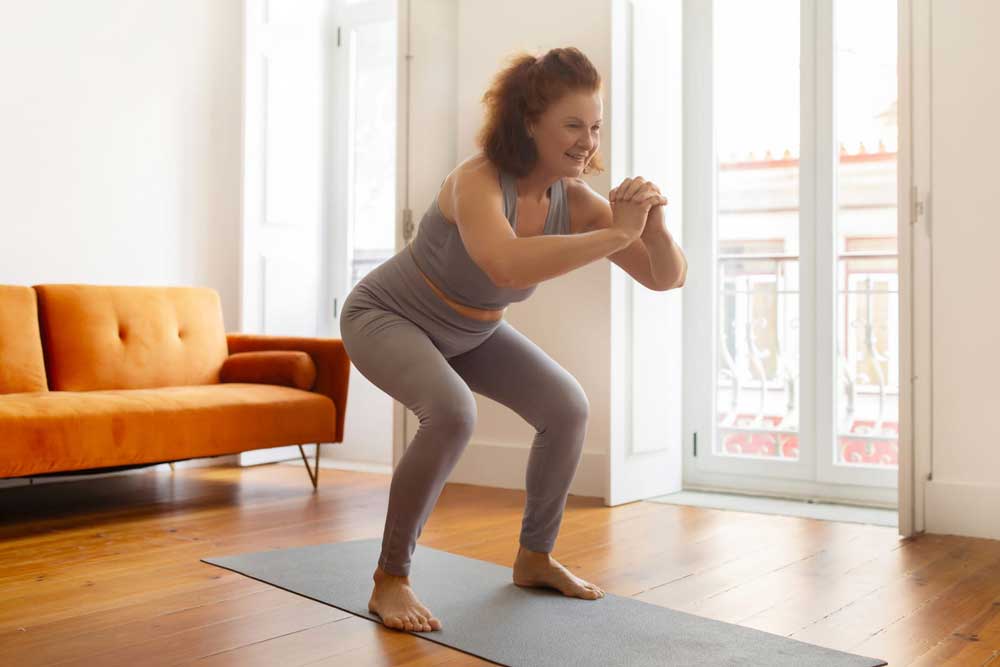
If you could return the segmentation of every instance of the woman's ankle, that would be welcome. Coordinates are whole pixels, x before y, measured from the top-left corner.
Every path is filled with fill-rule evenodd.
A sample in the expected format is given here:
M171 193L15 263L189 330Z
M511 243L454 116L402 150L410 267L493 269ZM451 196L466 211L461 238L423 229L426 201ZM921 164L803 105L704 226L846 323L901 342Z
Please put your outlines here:
M376 569L373 575L373 579L377 582L398 582L410 584L408 575L397 575L386 572L380 565L377 565Z
M531 550L519 544L519 547L517 557L522 558L536 560L545 560L550 559L550 552L540 552Z

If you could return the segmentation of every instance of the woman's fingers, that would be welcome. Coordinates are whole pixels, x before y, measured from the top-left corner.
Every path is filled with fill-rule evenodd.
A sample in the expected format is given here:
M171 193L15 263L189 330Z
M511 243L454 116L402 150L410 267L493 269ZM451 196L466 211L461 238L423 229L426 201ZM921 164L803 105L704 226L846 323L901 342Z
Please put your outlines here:
M647 204L651 206L665 205L669 202L666 198L651 191L647 191L635 196L628 200L625 200L619 197L616 201L609 201L612 208L623 203L642 204Z
M655 195L658 199L654 205L666 205L668 202L667 198L662 196L662 193L657 185L640 177L625 178L619 186L611 190L609 194L609 202L613 204L620 201L643 201L649 197Z
M640 198L636 198L632 201L639 201L643 203L648 203L652 206L667 205L668 201L667 198L654 192L646 194Z
M625 178L619 185L619 186L611 190L609 194L609 201L614 202L626 199L625 194L628 186L632 179L630 178Z
M642 200L651 195L658 194L649 186L648 182L644 183L632 193L631 198L633 200Z
M637 196L644 189L646 182L643 178L638 176L632 179L631 179L626 190L623 195L626 199L631 199Z
M638 187L636 180L640 177L626 177L616 189L615 199L619 201L626 201L631 199Z

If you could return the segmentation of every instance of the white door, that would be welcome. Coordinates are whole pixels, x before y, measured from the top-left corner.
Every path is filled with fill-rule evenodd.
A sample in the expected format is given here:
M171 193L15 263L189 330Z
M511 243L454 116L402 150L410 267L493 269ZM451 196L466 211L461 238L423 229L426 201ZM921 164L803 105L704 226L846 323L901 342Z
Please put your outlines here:
M329 42L328 6L326 0L245 0L244 107L244 172L242 236L242 331L278 335L315 336L327 325L321 287L323 281L324 173L324 82L329 74L327 65ZM240 463L251 464L299 457L296 446L242 453Z
M612 265L611 295L612 347L611 427L606 504L611 506L680 491L682 483L683 410L686 400L682 391L682 322L683 288L659 292L644 288L617 266ZM617 45L613 55L610 122L612 129L611 181L614 188L626 177L641 176L657 184L670 201L665 211L665 223L674 240L685 248L682 225L685 216L683 207L682 8L680 1L632 0L612 5L613 42Z
M900 368L897 173L897 1L782 0L769 4L766 16L754 2L715 0L685 4L688 95L686 245L691 264L685 297L686 349L685 382L686 412L685 485L895 505L899 443Z

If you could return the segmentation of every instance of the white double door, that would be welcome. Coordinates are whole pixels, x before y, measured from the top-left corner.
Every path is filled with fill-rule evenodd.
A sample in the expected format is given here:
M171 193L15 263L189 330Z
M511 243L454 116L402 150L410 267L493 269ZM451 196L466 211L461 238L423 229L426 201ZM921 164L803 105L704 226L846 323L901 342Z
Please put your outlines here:
M685 248L690 264L684 299L685 486L895 506L897 499L900 410L900 347L897 230L909 228L906 209L897 205L896 2L850 3L837 0L788 0L769 10L769 20L748 33L744 28L760 13L754 4L732 0L685 4Z

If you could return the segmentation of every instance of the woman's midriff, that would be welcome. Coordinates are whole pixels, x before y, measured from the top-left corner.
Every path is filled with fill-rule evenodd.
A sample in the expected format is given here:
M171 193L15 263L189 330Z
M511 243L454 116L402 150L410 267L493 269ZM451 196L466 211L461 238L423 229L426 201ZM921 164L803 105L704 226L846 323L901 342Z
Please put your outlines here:
M451 307L459 313L468 317L482 321L495 321L502 318L504 310L488 310L475 308L458 303L446 296L429 278L417 265L418 270L425 281L437 295Z

